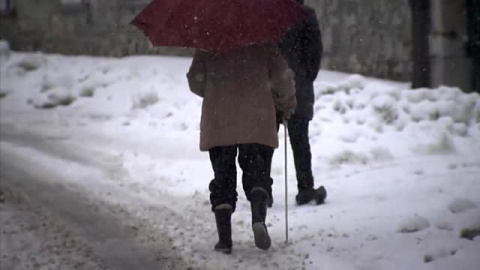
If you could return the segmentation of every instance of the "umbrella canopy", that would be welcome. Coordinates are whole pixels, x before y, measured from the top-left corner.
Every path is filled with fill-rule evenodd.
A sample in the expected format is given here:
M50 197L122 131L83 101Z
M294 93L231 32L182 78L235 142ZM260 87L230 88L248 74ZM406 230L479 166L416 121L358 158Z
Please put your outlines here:
M306 15L301 6L293 0L153 0L131 23L144 33L154 46L172 46L196 48L215 52L219 52L260 43L275 42L293 25L301 21Z

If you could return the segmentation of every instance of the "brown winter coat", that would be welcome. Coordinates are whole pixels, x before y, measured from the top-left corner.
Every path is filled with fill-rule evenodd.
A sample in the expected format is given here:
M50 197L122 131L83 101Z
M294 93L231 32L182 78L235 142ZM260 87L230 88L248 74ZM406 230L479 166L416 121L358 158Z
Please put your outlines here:
M296 105L294 80L293 73L275 45L256 45L230 51L220 54L215 54L199 50L195 52L191 67L187 75L191 91L203 98L201 122L200 147L201 151L208 151L211 147L253 143L257 143L274 147L278 146L275 109L287 112L293 111Z

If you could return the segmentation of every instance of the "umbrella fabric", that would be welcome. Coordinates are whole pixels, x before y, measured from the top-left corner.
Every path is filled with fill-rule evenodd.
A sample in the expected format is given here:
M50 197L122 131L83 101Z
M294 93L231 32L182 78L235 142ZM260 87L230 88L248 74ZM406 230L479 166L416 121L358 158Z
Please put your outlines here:
M293 25L301 21L306 15L301 7L293 0L153 0L131 23L141 30L155 46L172 46L196 48L216 52L225 51L230 49L268 42L276 42Z

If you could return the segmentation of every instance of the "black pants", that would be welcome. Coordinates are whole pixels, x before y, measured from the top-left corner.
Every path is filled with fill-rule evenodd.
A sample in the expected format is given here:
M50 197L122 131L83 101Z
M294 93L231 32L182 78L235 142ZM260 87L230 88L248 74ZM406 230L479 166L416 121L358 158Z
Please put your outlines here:
M288 131L293 154L294 158L294 162L296 171L297 183L298 191L302 191L312 189L314 185L314 177L313 179L311 160L312 158L309 140L309 124L310 120L306 118L302 118L293 116L288 122ZM277 131L279 127L277 124Z
M238 195L236 189L237 181L236 161L237 151L238 149L238 161L243 173L242 177L243 189L248 200L250 200L250 191L255 187L261 187L270 192L272 183L270 176L271 161L274 149L272 147L260 144L241 144L239 145L216 147L209 150L210 158L214 172L215 178L211 181L209 186L210 194L210 200L213 211L216 206L226 203L231 205L234 211Z

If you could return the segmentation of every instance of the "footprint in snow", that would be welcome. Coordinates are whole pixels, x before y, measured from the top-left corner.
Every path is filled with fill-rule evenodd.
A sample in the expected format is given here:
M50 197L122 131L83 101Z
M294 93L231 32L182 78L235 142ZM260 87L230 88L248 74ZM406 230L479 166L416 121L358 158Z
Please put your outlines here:
M417 175L424 175L424 170L422 169L418 169L414 171L414 174Z
M477 208L477 205L473 202L467 199L461 198L455 198L448 206L448 208L451 212L455 214L463 212L468 210Z
M436 228L440 230L451 231L453 230L453 226L448 222L444 221L441 221L436 224Z
M429 253L424 256L424 262L427 263L432 262L438 259L450 257L448 256L454 256L458 251L458 249L450 248L452 249L443 248L441 248L437 250Z
M458 165L456 164L451 164L447 167L451 170L454 170L458 168Z
M398 232L403 233L411 233L421 231L430 227L430 223L426 218L419 216L415 216L411 217L403 222L398 229Z

